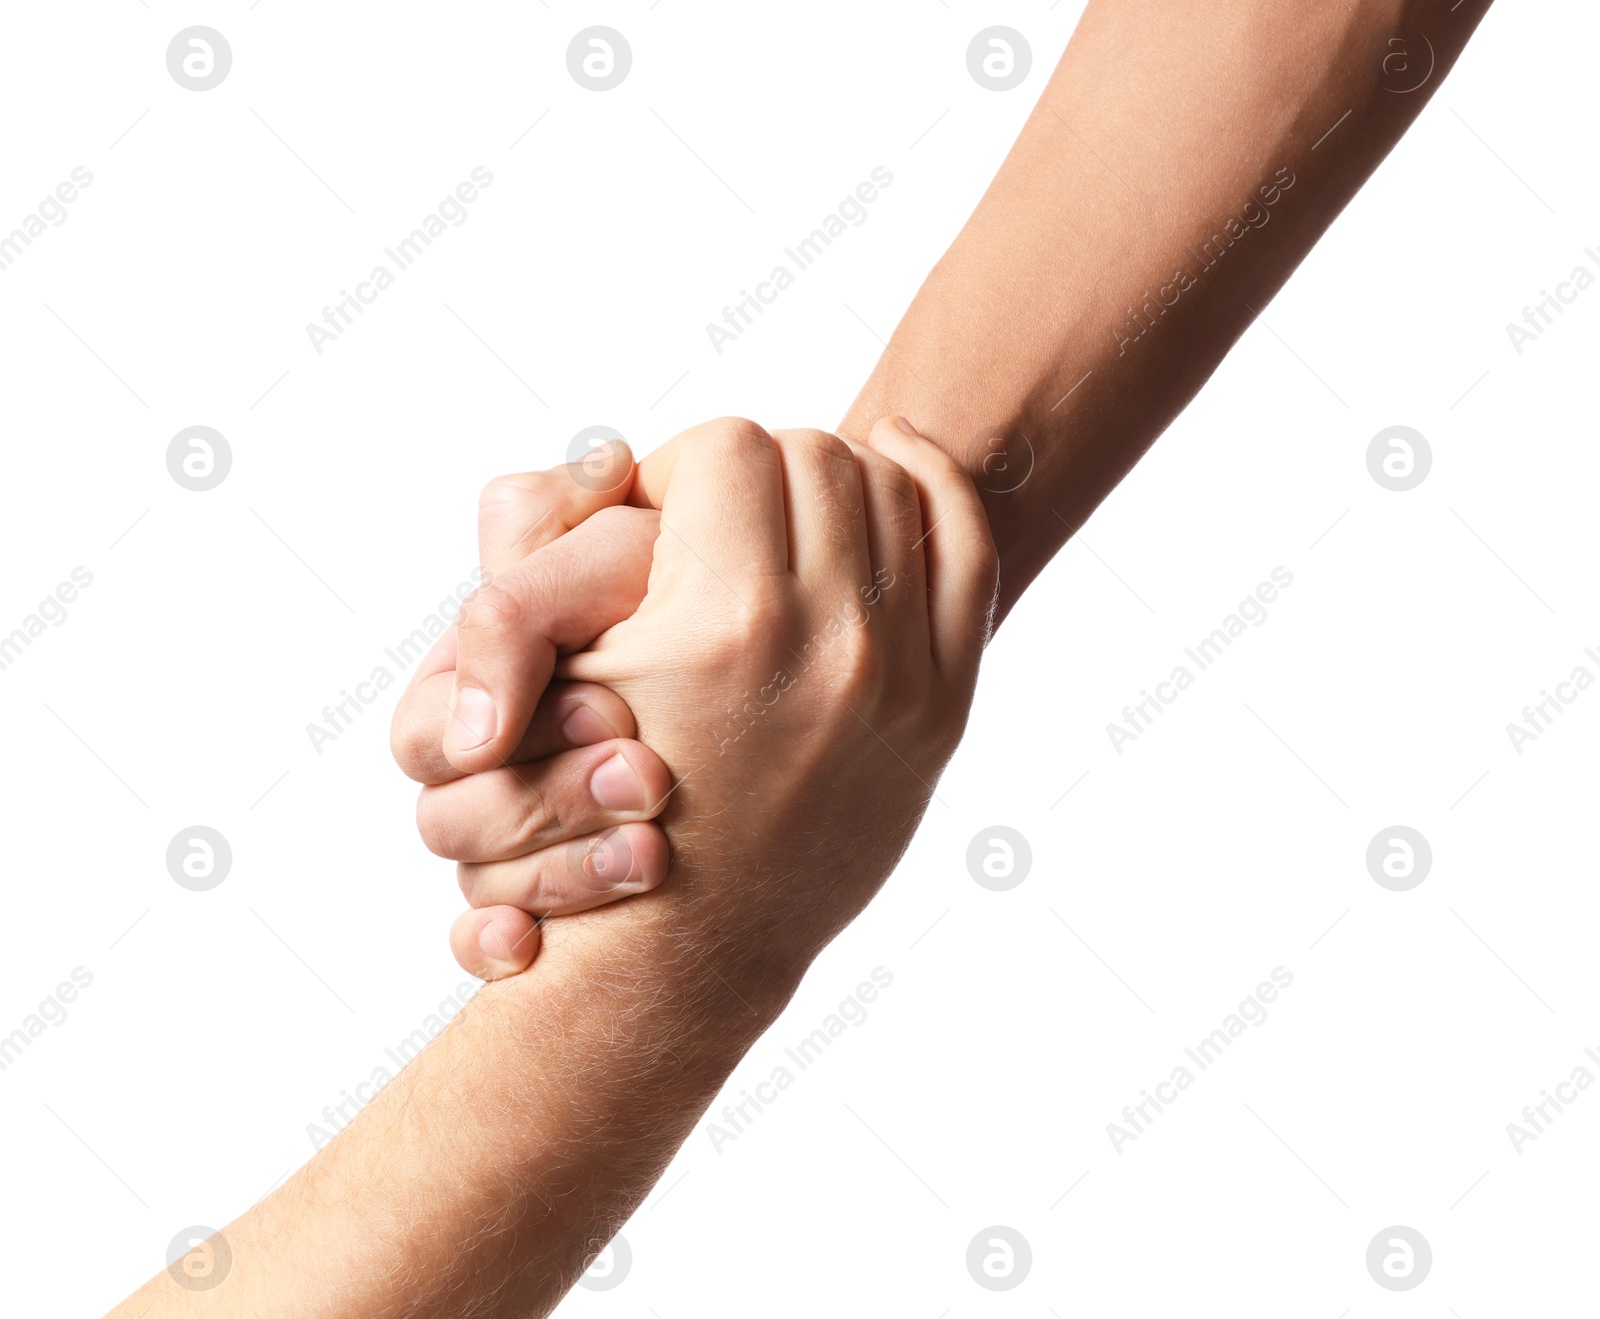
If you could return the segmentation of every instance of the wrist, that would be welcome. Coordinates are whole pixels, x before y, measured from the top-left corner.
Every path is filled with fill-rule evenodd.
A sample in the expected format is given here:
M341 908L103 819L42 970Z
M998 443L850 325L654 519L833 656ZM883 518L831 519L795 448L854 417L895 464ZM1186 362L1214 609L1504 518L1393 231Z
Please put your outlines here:
M533 1023L555 1019L580 1029L593 1022L599 1048L633 1050L637 1066L649 1070L656 1054L679 1083L695 1086L703 1081L715 1087L784 1009L815 953L795 947L789 932L750 928L740 912L711 914L688 894L659 891L633 897L621 903L544 922L540 954L529 971L489 987L502 993L510 1011Z

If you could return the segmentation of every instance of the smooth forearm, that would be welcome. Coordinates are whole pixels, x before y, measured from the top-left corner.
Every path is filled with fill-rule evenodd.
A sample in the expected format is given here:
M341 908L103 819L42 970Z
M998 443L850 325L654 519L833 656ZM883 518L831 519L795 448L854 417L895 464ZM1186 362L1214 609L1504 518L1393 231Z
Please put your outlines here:
M962 233L925 282L840 430L854 439L884 415L903 413L965 465L981 488L1002 559L1001 602L1004 610L1178 414L1420 111L1488 7L1488 0L1399 0L1309 7L1265 0L1150 5L1133 0L1093 0L1021 137Z

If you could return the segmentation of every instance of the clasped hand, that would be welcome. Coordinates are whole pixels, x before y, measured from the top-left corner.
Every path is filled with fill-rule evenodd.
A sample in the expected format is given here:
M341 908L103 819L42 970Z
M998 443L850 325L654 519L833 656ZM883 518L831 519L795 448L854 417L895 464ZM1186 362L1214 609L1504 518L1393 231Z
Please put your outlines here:
M522 972L539 954L541 921L638 895L711 965L759 965L786 985L867 902L901 857L965 724L996 595L997 558L983 509L969 479L943 451L899 421L880 421L863 445L817 431L766 431L748 420L722 419L686 431L636 467L625 445L614 444L575 465L493 481L480 502L480 557L490 577L417 671L396 712L391 740L398 763L422 787L417 821L428 848L454 861L470 908L453 926L451 946L463 968L488 980Z

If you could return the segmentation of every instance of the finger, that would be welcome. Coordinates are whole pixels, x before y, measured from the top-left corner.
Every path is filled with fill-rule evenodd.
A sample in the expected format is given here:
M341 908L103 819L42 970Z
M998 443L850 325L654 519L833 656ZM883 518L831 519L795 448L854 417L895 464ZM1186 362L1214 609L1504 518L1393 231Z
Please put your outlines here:
M490 580L572 529L603 508L623 503L629 494L634 468L632 453L625 441L618 439L605 442L583 458L546 471L505 475L489 483L480 496L478 525L480 562Z
M453 924L450 936L452 952L461 967L481 980L494 980L520 973L535 961L541 944L541 936L537 920L527 913L513 907L502 906L464 912Z
M856 588L870 584L871 568L865 522L860 468L849 446L834 435L814 430L785 430L774 433L783 459L789 571L809 583L845 587L853 596Z
M628 704L610 688L590 683L557 681L551 683L540 700L526 733L513 754L512 763L535 761L566 751L590 746L615 738L633 738L637 732L635 721Z
M541 916L573 914L657 887L666 878L671 855L665 834L658 824L641 822L628 824L510 860L484 863L462 863L457 867L460 885L471 906L482 909L506 904Z
M478 863L509 860L620 824L653 818L663 808L672 785L671 773L657 755L638 742L612 740L542 760L470 775L447 784L423 788L419 797L416 820L425 844L434 854L458 861Z
M788 550L783 498L783 470L777 444L767 432L750 420L725 418L690 429L670 442L651 468L650 481L640 496L660 507L662 531L656 558L665 572L703 580L707 590L733 595L742 605L750 600L740 586L757 578L780 575L787 569Z
M551 683L539 701L525 736L512 754L511 764L539 760L551 755L619 737L630 738L636 736L636 724L627 703L611 689L596 684L558 681ZM450 668L413 685L398 703L391 729L391 750L398 764L409 777L422 784L444 784L463 776L445 757L442 744L454 681L455 634L451 631Z
M891 628L915 644L928 645L928 607L920 497L912 477L900 465L868 447L851 443L861 471L866 526L872 572L871 588L859 594L875 625Z
M970 479L941 448L919 435L904 418L879 420L868 437L871 447L903 466L916 484L921 502L924 537L922 547L927 569L930 633L934 663L945 674L962 679L974 673L990 631L998 577L998 558L983 505Z
M414 781L425 783L445 782L459 774L443 756L442 739L453 686L458 634L452 626L434 644L410 678L396 705L391 721L390 736L391 754L403 772Z
M503 476L488 484L480 498L479 526L480 558L487 582L604 508L623 502L631 489L634 461L625 440L606 441L583 458L548 471ZM443 755L442 740L454 686L458 634L453 627L436 641L409 680L391 723L391 749L405 774L422 783L447 782L460 774ZM613 714L626 712L625 702L598 699L596 712L612 731L567 743L574 747L609 736L632 736L632 714L626 715L626 727ZM514 756L526 760L535 756L520 746Z
M505 764L522 740L534 710L550 678L558 651L585 646L604 630L632 615L645 594L659 517L648 511L618 507L603 509L478 592L464 610L459 624L454 686L443 741L444 757L458 770L473 774Z

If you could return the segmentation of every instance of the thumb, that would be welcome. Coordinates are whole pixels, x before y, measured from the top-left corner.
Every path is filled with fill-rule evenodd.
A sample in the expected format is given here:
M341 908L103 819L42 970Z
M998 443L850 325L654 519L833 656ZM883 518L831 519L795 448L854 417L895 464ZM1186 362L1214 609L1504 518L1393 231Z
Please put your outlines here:
M605 630L632 615L645 595L660 518L653 511L615 507L602 509L471 596L462 611L458 627L455 677L443 744L445 758L459 771L469 774L499 767L511 758L550 679L559 652L584 647Z
M632 453L624 440L614 438L583 456L551 470L504 475L490 482L480 495L478 524L480 563L486 572L494 577L574 528L600 509L624 503L630 491L634 469Z

